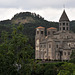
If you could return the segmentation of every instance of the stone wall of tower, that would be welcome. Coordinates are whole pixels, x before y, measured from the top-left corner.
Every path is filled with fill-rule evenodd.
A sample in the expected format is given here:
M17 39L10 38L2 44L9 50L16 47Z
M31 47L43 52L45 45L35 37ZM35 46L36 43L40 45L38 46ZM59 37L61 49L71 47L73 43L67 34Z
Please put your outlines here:
M65 31L63 30L68 31L70 30L70 25L69 21L61 21L63 22L59 22L59 31Z

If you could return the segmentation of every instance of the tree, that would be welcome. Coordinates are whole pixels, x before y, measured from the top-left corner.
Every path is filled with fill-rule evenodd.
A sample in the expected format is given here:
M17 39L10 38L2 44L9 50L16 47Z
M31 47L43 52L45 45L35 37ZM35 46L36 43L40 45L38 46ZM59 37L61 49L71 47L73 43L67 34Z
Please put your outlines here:
M56 68L55 64L48 64L45 66L45 70L44 75L56 75L57 73L57 66Z
M71 75L69 71L65 70L59 70L61 71L57 74L60 75Z
M75 65L73 63L69 63L65 62L59 69L61 70L59 71L58 75L70 75L74 73L75 69Z

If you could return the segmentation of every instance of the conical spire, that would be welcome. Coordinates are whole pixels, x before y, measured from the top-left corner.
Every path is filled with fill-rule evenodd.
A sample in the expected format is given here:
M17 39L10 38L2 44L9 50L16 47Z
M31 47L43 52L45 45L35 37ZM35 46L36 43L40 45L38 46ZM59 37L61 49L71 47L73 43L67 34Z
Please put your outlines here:
M59 20L59 22L64 21L69 21L69 19L65 11L66 10L64 10Z

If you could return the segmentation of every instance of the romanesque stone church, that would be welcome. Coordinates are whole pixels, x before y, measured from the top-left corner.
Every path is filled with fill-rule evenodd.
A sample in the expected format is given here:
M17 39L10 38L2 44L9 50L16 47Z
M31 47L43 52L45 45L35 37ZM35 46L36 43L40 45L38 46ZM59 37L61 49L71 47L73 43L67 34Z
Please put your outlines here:
M35 43L35 59L44 59L47 60L45 59L56 60L70 60L70 56L72 52L73 49L74 51L75 47L75 32L74 34L71 30L70 32L70 22L68 17L65 11L66 10L64 10L59 20L59 31L56 30L58 29L53 27L47 28L47 36L45 36L45 27L41 27L41 26L36 28Z

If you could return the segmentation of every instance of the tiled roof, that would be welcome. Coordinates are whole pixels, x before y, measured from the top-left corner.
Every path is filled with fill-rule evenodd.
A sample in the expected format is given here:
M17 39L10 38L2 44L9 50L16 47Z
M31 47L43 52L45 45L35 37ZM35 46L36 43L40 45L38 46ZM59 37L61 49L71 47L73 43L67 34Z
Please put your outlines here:
M57 29L53 27L49 27L51 28L47 28L50 29Z
M66 10L64 10L59 20L59 22L64 21L69 21L69 19L65 11Z
M42 28L46 28L44 27L40 26L35 29Z

